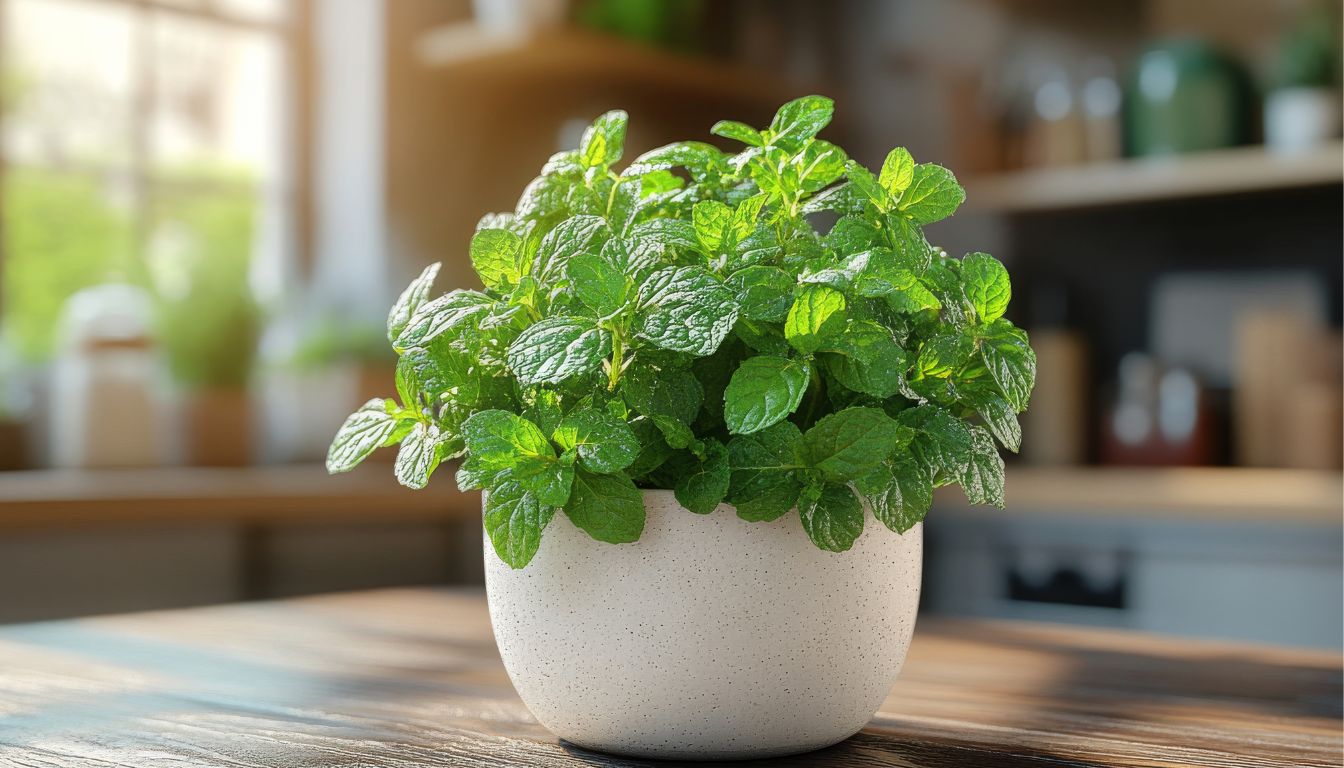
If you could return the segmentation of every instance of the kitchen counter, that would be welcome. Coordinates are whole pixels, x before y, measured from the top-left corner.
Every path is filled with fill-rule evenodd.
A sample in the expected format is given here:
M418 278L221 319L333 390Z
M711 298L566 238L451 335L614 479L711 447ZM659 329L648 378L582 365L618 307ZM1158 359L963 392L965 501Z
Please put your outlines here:
M512 688L495 651L483 595L475 590L406 589L0 627L0 764L30 766L229 766L233 768L332 766L573 766L667 765L610 758L560 743L532 719ZM1003 622L921 620L902 676L877 716L860 734L828 750L771 764L806 766L1219 766L1338 766L1341 754L1341 662L1337 654L1171 640L1134 633Z

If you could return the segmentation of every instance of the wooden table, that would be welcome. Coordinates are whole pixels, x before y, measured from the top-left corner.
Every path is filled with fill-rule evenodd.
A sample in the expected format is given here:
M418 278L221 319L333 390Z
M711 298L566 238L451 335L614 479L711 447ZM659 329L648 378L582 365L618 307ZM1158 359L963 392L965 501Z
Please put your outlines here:
M0 765L33 768L80 766L137 768L315 766L578 766L661 765L653 762L617 760L562 744L534 722L510 686L493 644L483 597L478 591L399 590L0 627ZM1219 766L1339 766L1341 753L1341 667L1338 655L1176 641L1118 632L999 623L921 620L904 674L880 712L862 733L835 748L775 764L803 766Z

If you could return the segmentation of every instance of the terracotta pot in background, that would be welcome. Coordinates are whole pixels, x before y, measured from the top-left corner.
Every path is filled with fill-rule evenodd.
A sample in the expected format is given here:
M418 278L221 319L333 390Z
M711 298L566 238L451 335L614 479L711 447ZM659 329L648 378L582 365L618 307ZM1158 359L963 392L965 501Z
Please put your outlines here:
M7 420L0 417L0 471L22 470L28 467L28 422Z
M244 466L253 463L253 406L250 393L243 390L209 390L187 394L183 402L183 446L185 463L197 466Z
M360 367L358 375L358 397L349 410L357 408L370 399L381 397L389 397L395 378L396 363L381 365L373 363L366 363ZM389 464L394 462L397 454L396 450L378 450L369 457L369 461Z

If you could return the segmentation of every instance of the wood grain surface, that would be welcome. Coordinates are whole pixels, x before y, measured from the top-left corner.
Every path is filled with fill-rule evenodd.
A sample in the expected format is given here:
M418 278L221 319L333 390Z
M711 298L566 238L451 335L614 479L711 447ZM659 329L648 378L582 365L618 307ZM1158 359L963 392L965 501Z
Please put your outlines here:
M82 766L135 768L226 767L594 766L669 765L611 758L560 743L532 719L511 687L494 648L483 596L477 591L398 590L0 627L0 765L21 768ZM1340 766L1341 753L1341 664L1334 654L1175 641L1127 633L1021 624L923 620L901 678L875 720L855 738L820 753L769 763L788 766L987 766Z

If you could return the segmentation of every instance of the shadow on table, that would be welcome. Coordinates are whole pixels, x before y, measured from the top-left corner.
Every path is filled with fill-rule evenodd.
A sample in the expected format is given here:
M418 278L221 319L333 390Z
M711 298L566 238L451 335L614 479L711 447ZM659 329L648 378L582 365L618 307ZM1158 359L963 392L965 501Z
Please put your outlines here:
M695 762L622 758L592 751L561 741L560 745L570 758L583 765L605 768L766 768L852 768L856 766L887 766L911 768L1074 768L1107 768L1104 764L1077 760L1045 751L1007 755L991 751L989 747L971 744L951 744L897 740L876 734L860 733L843 742L828 748L791 757L758 760Z

